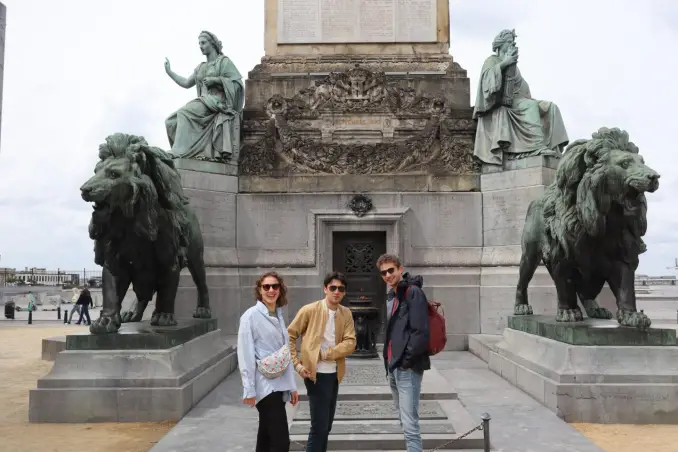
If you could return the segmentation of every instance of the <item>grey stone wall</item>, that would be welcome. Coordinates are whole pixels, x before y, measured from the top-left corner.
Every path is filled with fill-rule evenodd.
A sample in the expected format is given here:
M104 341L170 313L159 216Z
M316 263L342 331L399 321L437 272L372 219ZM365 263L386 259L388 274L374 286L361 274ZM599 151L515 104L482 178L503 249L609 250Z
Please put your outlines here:
M445 189L415 192L392 191L390 186L369 193L375 209L363 218L356 217L346 205L355 193L344 191L308 192L307 179L285 178L290 192L267 193L267 184L247 182L250 193L238 193L237 177L181 169L186 191L200 219L205 239L210 294L213 310L225 334L236 334L240 315L254 302L253 286L258 275L271 268L282 274L289 289L287 316L291 319L302 305L322 298L322 276L331 269L332 231L377 230L386 231L388 251L401 255L408 270L423 276L426 295L442 303L446 315L450 349L467 349L469 334L500 334L506 326L506 317L512 313L520 256L520 238L528 203L543 192L544 186L553 180L556 163L537 158L523 160L517 165L480 176L479 191L445 191ZM545 268L539 268L529 289L530 300L537 314L555 314L557 293ZM181 279L178 309L179 315L188 316L194 307L196 294L188 272ZM611 296L607 292L602 302L610 308ZM331 187L331 179L346 176L324 176ZM262 192L255 192L253 187L262 187Z

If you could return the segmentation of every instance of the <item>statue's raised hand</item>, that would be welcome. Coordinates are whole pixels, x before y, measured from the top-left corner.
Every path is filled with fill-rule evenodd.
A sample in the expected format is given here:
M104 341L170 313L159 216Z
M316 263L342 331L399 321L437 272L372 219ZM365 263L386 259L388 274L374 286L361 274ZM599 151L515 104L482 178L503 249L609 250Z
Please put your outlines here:
M165 71L169 74L171 71L169 59L165 58L164 67L165 67Z
M502 63L504 67L507 67L516 64L518 60L518 53L517 48L512 48L514 49L509 50L504 57Z

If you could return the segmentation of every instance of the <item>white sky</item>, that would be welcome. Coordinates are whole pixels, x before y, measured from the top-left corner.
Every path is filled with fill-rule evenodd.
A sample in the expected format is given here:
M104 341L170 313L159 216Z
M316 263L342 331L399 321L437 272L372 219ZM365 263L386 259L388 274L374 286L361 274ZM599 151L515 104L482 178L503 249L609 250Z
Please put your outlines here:
M164 73L163 60L168 56L175 71L187 76L203 58L197 46L197 36L202 29L214 31L224 44L224 50L245 77L263 56L264 0L203 0L192 3L174 0L60 0L5 0L7 15L0 174L0 266L18 267L31 266L68 269L94 268L92 246L86 231L92 207L80 199L78 187L91 175L99 145L109 133L122 132L144 135L150 143L168 149L164 118L193 97L196 91L179 89ZM640 272L664 275L678 253L678 181L678 150L673 147L672 134L678 127L675 110L678 106L678 61L674 53L678 47L678 2L666 0L451 0L451 54L471 77L471 93L475 92L479 69L490 52L492 39L502 28L516 28L520 50L520 68L535 97L554 101L559 105L571 140L588 137L601 126L625 128L639 147L647 163L662 174L659 192L649 195L648 252L641 257Z

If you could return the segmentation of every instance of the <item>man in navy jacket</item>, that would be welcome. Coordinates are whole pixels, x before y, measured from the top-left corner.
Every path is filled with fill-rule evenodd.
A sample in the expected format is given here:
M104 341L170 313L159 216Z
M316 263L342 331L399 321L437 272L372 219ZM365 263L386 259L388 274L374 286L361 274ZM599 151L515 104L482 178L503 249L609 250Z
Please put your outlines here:
M414 276L404 271L400 260L396 255L386 254L379 257L377 264L382 277L390 288L388 296L386 333L383 356L388 378L396 409L399 413L408 452L422 452L423 448L421 438L418 413L423 373L431 367L428 351L429 336L428 301L422 289L423 281L422 276Z

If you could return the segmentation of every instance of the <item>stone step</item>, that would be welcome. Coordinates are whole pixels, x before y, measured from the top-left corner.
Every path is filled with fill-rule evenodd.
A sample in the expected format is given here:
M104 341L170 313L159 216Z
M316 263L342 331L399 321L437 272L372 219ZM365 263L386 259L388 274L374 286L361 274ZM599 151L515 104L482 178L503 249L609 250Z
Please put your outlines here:
M338 402L334 421L328 444L328 450L405 450L405 442L395 409L392 401L378 400L362 401L353 400ZM481 421L475 422L458 400L428 400L420 402L420 424L424 449L439 448L443 450L483 449L483 431L476 431L461 440L449 442L475 427ZM310 415L308 402L300 402L292 414L293 420L290 428L291 450L302 450L306 444L310 425Z
M402 434L395 435L372 435L368 438L362 439L357 439L355 435L329 435L327 450L331 451L336 450L346 451L355 450L363 451L368 450L382 451L387 450L397 450L402 451L406 450L405 440ZM423 449L427 451L432 449L443 450L467 450L476 452L483 449L483 441L482 437L478 439L471 438L470 436L454 442L450 444L445 444L455 437L452 435L430 435L422 434L422 441ZM306 442L306 436L301 442L291 437L290 451L298 451L305 450Z
M338 401L362 400L392 400L392 394L387 382L385 370L381 361L375 362L364 362L353 362L349 363L345 377L339 387ZM457 392L450 384L436 369L432 368L424 373L422 384L421 400L457 400ZM302 378L297 375L297 384L300 400L307 401L306 388Z

